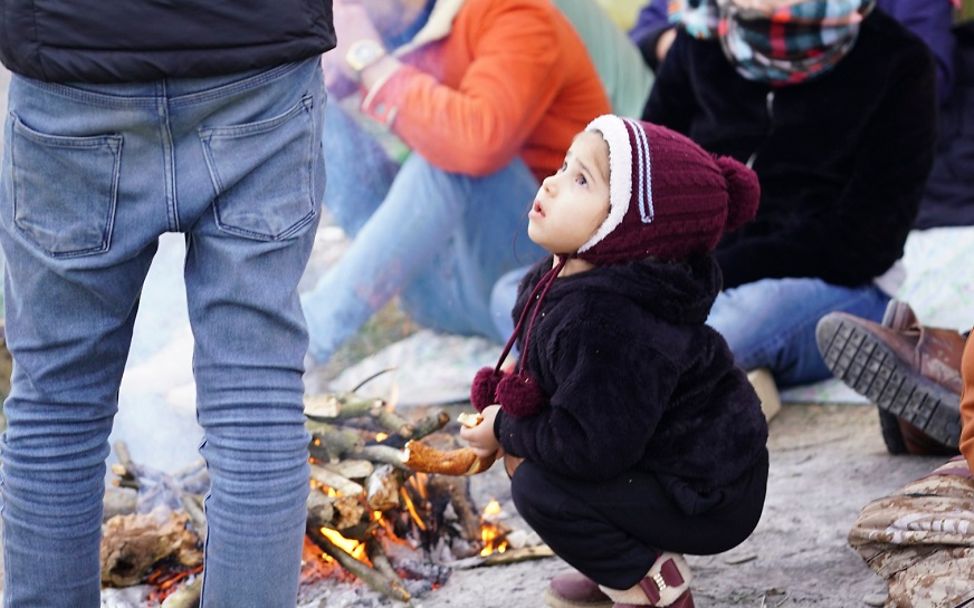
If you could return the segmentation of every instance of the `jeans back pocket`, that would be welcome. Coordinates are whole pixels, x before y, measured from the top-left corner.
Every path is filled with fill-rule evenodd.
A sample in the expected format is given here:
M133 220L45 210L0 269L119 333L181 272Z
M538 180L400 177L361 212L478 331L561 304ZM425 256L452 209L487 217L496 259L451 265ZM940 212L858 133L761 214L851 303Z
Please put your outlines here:
M315 218L317 212L315 174L315 162L323 162L317 151L320 146L312 113L314 98L307 96L286 112L276 117L252 123L227 126L204 127L199 130L205 157L216 194L214 209L216 223L220 230L242 237L266 241L287 239L297 234Z
M12 115L11 157L13 166L13 220L18 232L25 238L54 257L73 257L106 252L110 246L115 215L123 138L116 134L92 136L68 136L45 134L26 126L17 115Z

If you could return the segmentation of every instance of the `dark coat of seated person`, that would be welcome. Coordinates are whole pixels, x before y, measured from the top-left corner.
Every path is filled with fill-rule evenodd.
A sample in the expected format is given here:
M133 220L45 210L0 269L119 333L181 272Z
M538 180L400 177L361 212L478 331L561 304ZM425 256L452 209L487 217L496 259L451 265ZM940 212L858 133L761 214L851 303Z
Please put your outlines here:
M935 68L926 45L889 16L862 3L863 18L854 25L854 42L834 65L810 77L796 77L793 82L770 82L746 76L721 38L696 39L681 30L660 69L643 118L684 133L711 153L732 156L755 169L763 192L756 220L720 243L715 253L723 272L724 292L719 296L708 322L725 336L741 368L770 368L779 384L798 384L830 377L815 346L814 325L827 312L843 311L878 320L903 274L896 272L906 238L914 221L933 158L936 133Z

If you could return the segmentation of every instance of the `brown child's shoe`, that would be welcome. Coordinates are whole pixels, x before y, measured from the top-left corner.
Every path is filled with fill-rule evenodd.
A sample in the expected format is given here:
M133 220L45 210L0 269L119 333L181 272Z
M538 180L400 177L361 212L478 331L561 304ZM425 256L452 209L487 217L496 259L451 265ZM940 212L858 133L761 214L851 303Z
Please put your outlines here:
M890 453L937 454L956 453L961 427L959 404L961 388L960 361L965 341L962 335L953 330L921 326L907 304L892 299L881 324L843 313L830 313L819 321L816 332L817 343L826 365L835 376L877 405L881 409L880 420L884 438Z
M692 577L688 564L682 555L665 551L656 559L645 577L631 589L621 591L602 587L603 591L615 601L612 608L634 608L640 606L675 608L693 608L694 604L689 587Z
M555 576L550 582L545 592L545 605L551 608L610 608L613 604L612 600L601 590L598 584L581 573L576 571L572 571Z

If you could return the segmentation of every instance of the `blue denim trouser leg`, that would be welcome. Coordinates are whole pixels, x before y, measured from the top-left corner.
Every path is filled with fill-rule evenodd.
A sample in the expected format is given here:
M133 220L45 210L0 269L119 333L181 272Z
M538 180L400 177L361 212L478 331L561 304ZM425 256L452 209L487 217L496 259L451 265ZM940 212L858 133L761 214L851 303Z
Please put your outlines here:
M342 343L356 333L361 326L393 296L401 294L405 310L420 324L446 332L483 335L498 339L489 311L490 290L503 273L536 259L544 252L527 238L526 212L537 191L538 183L521 159L515 159L497 172L480 178L445 172L414 152L399 170L381 201L356 199L350 185L343 187L333 183L354 172L329 163L330 182L326 195L326 204L354 241L342 257L302 299L311 341L310 354L319 362L327 361ZM368 190L373 195L381 185L387 160L363 155L359 162L378 162L377 180Z
M7 257L7 339L15 360L13 388L4 408L9 422L2 446L5 606L84 608L100 606L99 549L107 443L141 289L160 234L172 230L186 233L188 248L185 270L190 317L196 342L194 358L199 418L212 485L206 504L208 523L202 608L295 606L308 492L307 441L302 410L302 361L307 342L296 287L310 253L325 179L319 134L325 96L316 58L267 70L222 77L113 85L54 85L13 77L0 186L0 241Z
M512 317L512 312L517 299L518 287L521 281L528 272L532 266L526 265L506 273L496 282L491 294L490 311L496 333L504 343L514 331L514 321Z
M746 370L764 367L770 369L779 385L784 387L821 380L832 376L820 357L815 338L815 327L820 318L831 312L840 311L878 321L882 316L890 297L873 285L854 288L832 285L818 279L806 278L767 279L726 290L718 295L707 322L725 337L739 366Z

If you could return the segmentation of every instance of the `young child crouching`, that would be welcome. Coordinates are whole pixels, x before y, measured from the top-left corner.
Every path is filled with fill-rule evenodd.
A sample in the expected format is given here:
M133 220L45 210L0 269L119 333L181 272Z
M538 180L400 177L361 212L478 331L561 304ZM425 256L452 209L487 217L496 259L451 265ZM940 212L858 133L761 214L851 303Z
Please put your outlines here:
M549 606L692 606L689 569L681 554L711 554L729 550L750 536L762 513L768 474L767 427L758 400L720 335L704 323L721 285L721 273L711 252L725 231L734 229L754 217L760 196L756 175L735 160L710 155L682 135L652 124L607 115L597 118L573 141L561 170L544 180L529 216L529 237L553 254L524 277L513 314L518 323L501 362L516 339L521 356L513 373L485 367L473 382L472 399L485 421L461 434L482 457L502 452L512 474L512 494L517 510L559 556L579 571L554 578L545 597Z

